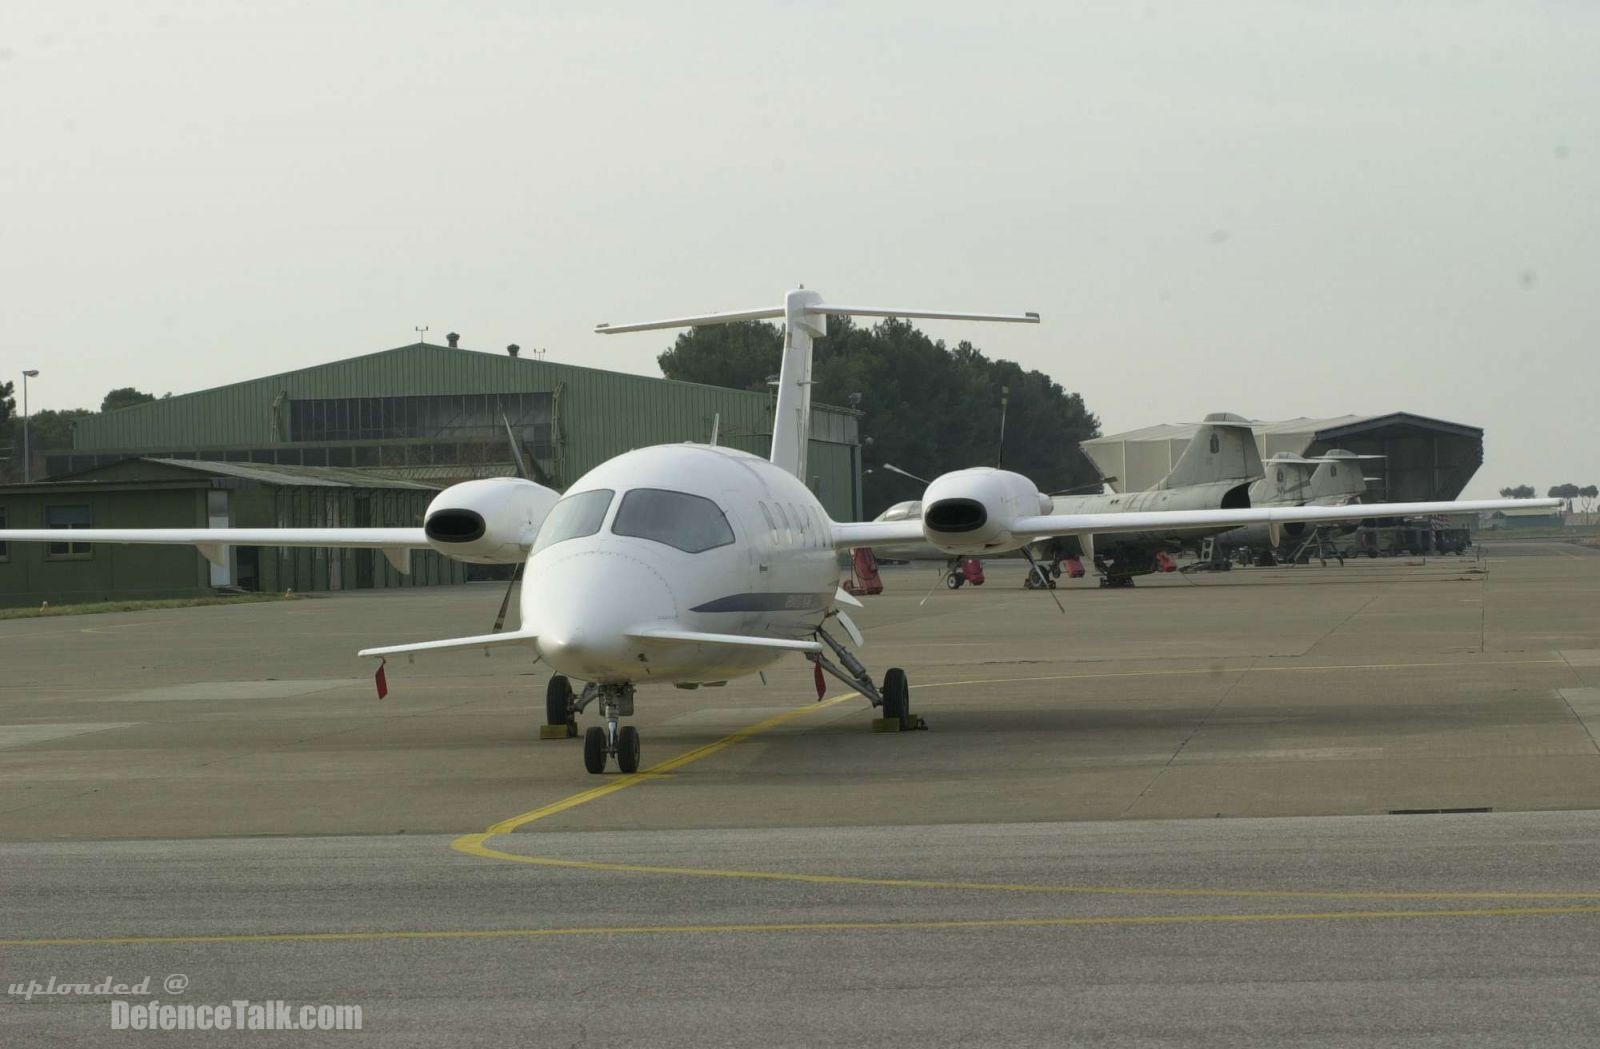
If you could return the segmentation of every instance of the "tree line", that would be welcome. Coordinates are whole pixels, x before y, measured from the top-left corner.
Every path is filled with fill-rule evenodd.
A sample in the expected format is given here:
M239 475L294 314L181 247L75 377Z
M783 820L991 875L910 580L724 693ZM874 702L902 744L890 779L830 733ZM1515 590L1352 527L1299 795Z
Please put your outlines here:
M40 475L39 460L41 452L72 447L72 429L77 419L96 413L90 409L35 410L29 416L27 426L28 446L34 460L34 477ZM22 468L23 443L22 422L18 410L14 381L0 382L0 476L9 481L21 480L24 472ZM103 397L99 411L106 412L156 400L155 396L130 386L111 390Z
M1043 372L1024 369L1013 361L990 358L967 340L950 347L931 339L907 321L892 318L871 326L858 325L849 317L829 317L829 335L815 342L812 402L857 408L861 413L864 508L869 518L898 501L920 497L922 485L882 468L887 463L926 479L960 467L1000 465L1028 476L1045 491L1059 491L1097 482L1097 471L1079 448L1079 442L1099 435L1099 420L1087 410L1079 393L1069 392ZM681 334L657 359L666 378L747 390L766 391L780 369L783 341L780 327L755 321L696 328ZM1004 400L1004 439L1000 436Z
M1575 501L1582 499L1581 511L1588 514L1595 509L1597 500L1600 500L1600 487L1592 483L1583 487L1570 482L1551 486L1547 492L1547 498L1557 498L1564 501L1567 512L1574 512ZM1536 498L1536 489L1530 485L1507 486L1498 491L1503 498L1520 499Z

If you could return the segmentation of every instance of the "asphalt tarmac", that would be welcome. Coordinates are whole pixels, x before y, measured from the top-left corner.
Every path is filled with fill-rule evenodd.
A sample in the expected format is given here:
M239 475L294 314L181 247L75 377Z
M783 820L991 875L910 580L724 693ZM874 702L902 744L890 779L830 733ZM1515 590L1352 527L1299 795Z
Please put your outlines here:
M720 689L640 691L646 775L588 777L574 741L538 741L545 674L525 658L461 654L389 664L390 698L378 702L355 647L485 630L500 599L495 586L314 598L264 605L0 622L0 953L7 982L152 978L161 1001L361 1004L364 1031L292 1035L294 1044L549 1045L1591 1044L1600 1028L1593 996L1600 911L1600 775L1600 560L1579 546L1489 553L1487 560L1386 561L1164 577L1118 592L1076 583L1050 596L1018 589L1020 566L997 562L985 588L929 592L930 568L898 569L859 615L871 667L906 666L929 732L872 734L864 702L835 690L818 704L804 664ZM107 995L11 995L0 1006L5 1044L116 1044ZM181 996L159 988L174 973L187 977ZM205 1044L262 1038L212 1032Z

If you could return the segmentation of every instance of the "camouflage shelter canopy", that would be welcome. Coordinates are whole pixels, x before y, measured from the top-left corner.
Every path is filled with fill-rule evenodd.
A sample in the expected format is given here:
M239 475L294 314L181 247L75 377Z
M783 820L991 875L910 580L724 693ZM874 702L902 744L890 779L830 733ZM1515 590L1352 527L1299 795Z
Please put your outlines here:
M1273 422L1254 420L1251 424L1262 459L1282 452L1313 456L1338 447L1359 454L1384 456L1364 463L1371 501L1451 500L1458 496L1481 465L1483 457L1483 429L1403 412L1384 415L1348 415L1325 418L1299 418ZM1151 487L1168 473L1199 424L1163 424L1100 437L1083 443L1083 450L1118 491L1139 491Z

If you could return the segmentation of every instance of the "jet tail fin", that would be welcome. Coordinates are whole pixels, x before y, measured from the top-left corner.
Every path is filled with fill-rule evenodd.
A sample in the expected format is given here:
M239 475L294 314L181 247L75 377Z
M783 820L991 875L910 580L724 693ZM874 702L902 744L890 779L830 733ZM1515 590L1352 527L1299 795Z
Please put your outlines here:
M1207 415L1168 476L1156 485L1157 490L1222 482L1247 482L1263 476L1263 466L1250 423L1241 417L1228 413L1215 413Z

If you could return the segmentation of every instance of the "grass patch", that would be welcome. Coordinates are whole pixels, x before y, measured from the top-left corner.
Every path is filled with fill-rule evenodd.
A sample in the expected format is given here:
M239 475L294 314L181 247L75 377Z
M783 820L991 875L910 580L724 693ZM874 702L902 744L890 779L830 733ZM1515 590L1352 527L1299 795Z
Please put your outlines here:
M80 615L114 612L126 612L281 601L286 598L278 594L243 594L239 595L147 600L132 600L53 605L46 607L0 608L0 620Z

